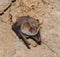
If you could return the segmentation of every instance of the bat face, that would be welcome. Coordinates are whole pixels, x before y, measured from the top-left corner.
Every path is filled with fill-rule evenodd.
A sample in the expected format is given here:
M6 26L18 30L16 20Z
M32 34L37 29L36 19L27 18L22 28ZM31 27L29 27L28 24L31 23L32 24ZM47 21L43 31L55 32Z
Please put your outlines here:
M34 20L31 19L26 22L24 22L24 23L21 27L22 30L21 31L25 34L30 35L34 35L38 33L40 26L39 22L38 21L33 19Z
M33 21L29 24L31 25L30 29L33 34L34 30L36 33L38 31L40 27L40 23L36 20Z

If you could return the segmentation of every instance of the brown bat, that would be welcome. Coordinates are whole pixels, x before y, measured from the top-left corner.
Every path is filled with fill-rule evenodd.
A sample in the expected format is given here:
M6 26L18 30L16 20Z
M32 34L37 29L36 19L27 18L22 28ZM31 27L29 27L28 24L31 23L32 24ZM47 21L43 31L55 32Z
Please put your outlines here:
M16 22L16 24L15 22L12 26L12 28L19 38L22 38L27 47L30 49L29 45L31 44L26 40L29 38L30 38L36 41L38 43L36 44L41 44L40 29L40 25L42 25L38 22L40 21L29 16L21 16L23 17L19 17Z

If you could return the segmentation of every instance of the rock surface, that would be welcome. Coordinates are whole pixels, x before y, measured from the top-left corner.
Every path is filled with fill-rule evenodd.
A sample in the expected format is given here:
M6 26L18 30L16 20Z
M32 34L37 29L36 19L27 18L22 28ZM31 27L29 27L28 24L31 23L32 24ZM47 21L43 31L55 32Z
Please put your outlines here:
M5 11L11 4L11 0L0 0L0 14L4 13L4 9Z
M28 42L32 45L30 46L36 47L37 45L37 43L31 39L29 37Z
M36 0L38 1L34 0L17 0L13 3L12 4L10 8L5 12L4 12L5 7L7 7L6 5L10 4L12 1L13 0L9 0L11 2L7 2L8 0L0 0L0 4L3 6L1 7L0 5L0 10L2 9L2 11L0 11L0 12L3 12L5 13L2 15L0 15L0 57L60 57L60 1L58 0ZM35 18L38 19L39 19L39 21L43 23L41 26L42 27L40 31L41 31L41 37L42 43L41 45L37 45L37 47L32 47L32 45L30 50L28 49L27 48L24 44L22 40L18 38L16 34L12 31L11 27L11 23L12 24L16 21L18 17L23 16L25 15L30 15L30 16Z

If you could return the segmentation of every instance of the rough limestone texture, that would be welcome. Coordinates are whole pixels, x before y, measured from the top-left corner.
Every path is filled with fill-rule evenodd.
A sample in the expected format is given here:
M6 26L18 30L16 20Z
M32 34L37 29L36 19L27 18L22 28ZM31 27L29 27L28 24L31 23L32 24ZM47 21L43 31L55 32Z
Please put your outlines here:
M11 0L0 0L0 14L5 12L3 11L11 5Z
M11 7L6 10L3 15L0 15L0 57L60 57L60 0L17 0L13 3L12 3ZM30 16L35 18L38 19L39 19L39 21L43 23L41 26L42 27L40 31L41 33L41 37L42 43L41 45L37 45L37 47L33 47L32 45L30 45L31 49L27 49L27 48L22 40L18 38L16 34L12 31L11 26L17 19L18 17L23 16L27 16L25 15L30 15ZM5 2L4 2L5 0L0 0L0 4L2 3L3 6ZM35 44L36 46L36 43L33 42L33 45ZM7 0L6 0L6 4L7 2ZM1 7L0 11L2 9ZM12 0L8 0L10 1Z

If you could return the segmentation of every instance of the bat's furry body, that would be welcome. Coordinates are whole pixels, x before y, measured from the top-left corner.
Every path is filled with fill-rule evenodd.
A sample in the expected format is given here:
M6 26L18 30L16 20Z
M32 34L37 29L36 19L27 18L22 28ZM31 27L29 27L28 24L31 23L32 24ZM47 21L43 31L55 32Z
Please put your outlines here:
M28 47L29 47L29 44L31 44L27 41L26 36L31 37L33 38L31 39L35 39L33 40L37 41L37 43L41 44L40 31L40 25L39 21L29 16L21 16L23 17L19 17L17 21L15 21L17 22L12 25L12 29L15 31L18 36L18 37L22 37L22 38Z

